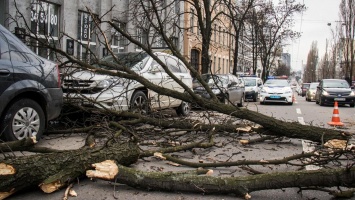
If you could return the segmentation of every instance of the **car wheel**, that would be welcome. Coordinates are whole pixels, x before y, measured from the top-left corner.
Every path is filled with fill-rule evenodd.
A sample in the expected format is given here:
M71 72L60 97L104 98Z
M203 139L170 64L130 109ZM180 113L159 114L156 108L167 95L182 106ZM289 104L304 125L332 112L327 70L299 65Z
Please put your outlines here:
M321 96L319 99L319 104L320 106L324 106L325 105L324 102L323 103Z
M1 119L0 130L3 130L2 134L5 140L10 141L20 140L26 138L33 136L36 136L36 140L38 141L43 133L45 126L45 115L43 110L41 106L36 102L30 99L20 99L12 104L6 111Z
M191 106L190 103L183 101L182 101L179 107L176 108L176 111L177 115L182 116L188 116L191 110Z
M130 111L134 113L147 114L148 114L149 108L148 100L146 95L144 92L140 91L136 91L132 96L130 104Z
M258 94L256 92L255 95L253 99L254 102L258 102L257 101Z
M243 107L244 97L244 95L242 95L242 96L239 103L237 103L238 108L239 107Z
M227 105L230 104L229 99L229 95L227 94L225 94L223 99L222 102Z

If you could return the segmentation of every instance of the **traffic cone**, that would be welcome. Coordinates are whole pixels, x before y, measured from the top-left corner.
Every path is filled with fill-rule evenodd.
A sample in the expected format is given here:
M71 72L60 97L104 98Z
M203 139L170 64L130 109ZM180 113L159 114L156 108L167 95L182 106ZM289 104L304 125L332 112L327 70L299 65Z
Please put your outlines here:
M338 104L336 100L334 103L334 108L333 112L332 121L327 123L330 125L333 126L342 126L345 124L341 122L340 121L339 113L338 108Z

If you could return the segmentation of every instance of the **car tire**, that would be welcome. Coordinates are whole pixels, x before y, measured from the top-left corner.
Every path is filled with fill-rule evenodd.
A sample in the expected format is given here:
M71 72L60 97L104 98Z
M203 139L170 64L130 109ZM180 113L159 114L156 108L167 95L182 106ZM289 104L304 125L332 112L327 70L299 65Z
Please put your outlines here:
M149 106L148 99L145 93L141 91L137 91L133 93L130 103L130 111L134 113L144 114L148 114L149 110Z
M257 102L257 100L258 94L256 92L255 95L253 99L253 102Z
M191 104L187 102L183 101L182 101L179 107L176 108L176 112L178 116L188 116L191 110Z
M319 104L320 106L324 106L325 105L324 102L323 103L321 96L319 99Z
M244 95L242 95L242 96L239 103L237 103L238 108L239 107L243 107L244 97Z
M42 108L38 103L31 99L21 99L16 101L12 104L9 107L4 113L1 119L0 130L2 130L2 134L3 138L7 141L14 141L19 140L30 137L34 135L36 136L36 140L39 141L44 131L46 124L46 120L44 112Z
M227 94L225 94L223 99L222 102L223 103L227 105L229 105L230 104L229 99L229 95Z

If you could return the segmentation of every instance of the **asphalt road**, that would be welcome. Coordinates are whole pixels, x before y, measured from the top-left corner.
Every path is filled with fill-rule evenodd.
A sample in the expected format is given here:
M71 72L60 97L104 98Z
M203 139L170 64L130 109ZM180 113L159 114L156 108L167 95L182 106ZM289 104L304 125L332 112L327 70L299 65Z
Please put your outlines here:
M234 160L247 159L273 159L280 158L302 152L304 147L301 139L289 139L276 143L262 143L245 147L241 147L238 143L239 139L250 138L248 134L236 137L219 137L216 139L217 143L229 143L223 150L215 148L206 152L201 150L199 158L189 151L177 153L180 157L190 161L197 161L201 159L209 161L225 161L234 153L239 153L233 157ZM233 195L206 195L202 193L196 194L191 194L175 192L149 191L141 189L135 189L124 185L116 184L105 181L98 180L80 179L74 185L74 189L78 195L77 197L69 197L69 199L98 199L102 200L129 199L166 200L164 199L189 200L203 200L207 199L212 200L218 200L223 199L227 200L244 199ZM327 123L332 118L333 106L322 107L312 102L306 102L301 96L296 96L296 101L292 106L279 104L265 105L260 105L259 102L245 104L246 108L260 112L264 114L288 121L296 121L317 126L322 126L330 128ZM269 190L254 192L250 194L253 199L261 200L272 199L320 199L329 200L333 197L324 192L312 191L304 191L300 192L298 188L289 188L287 189ZM37 145L42 146L49 146L55 148L74 149L79 147L84 144L84 135L77 134L70 137L47 136ZM141 160L131 167L143 170L152 171L160 170L167 171L179 171L192 169L187 167L175 167L167 165L165 161L161 161L153 158L148 158L149 162ZM7 199L15 200L24 199L33 200L62 199L65 189L59 191L51 194L44 194L39 189L35 188L28 191L18 193ZM341 121L345 123L344 129L351 132L355 132L354 119L355 108L341 107L339 109ZM246 172L237 167L230 167L228 168L213 168L215 176L231 175L246 176ZM266 172L264 173L279 171L296 170L291 166L273 166L272 169L267 166L255 166L255 169ZM200 111L194 111L195 115Z

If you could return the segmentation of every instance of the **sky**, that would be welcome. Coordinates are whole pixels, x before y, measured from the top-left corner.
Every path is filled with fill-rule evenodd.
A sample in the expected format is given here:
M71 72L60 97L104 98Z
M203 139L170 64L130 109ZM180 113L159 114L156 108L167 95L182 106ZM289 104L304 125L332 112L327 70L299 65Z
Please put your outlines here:
M339 8L340 0L297 0L297 2L304 3L308 9L302 13L304 14L298 14L293 17L295 20L295 25L292 29L296 31L301 32L302 36L298 39L294 41L288 41L289 45L284 48L284 52L291 54L291 70L302 70L304 65L307 61L307 56L310 49L313 41L317 41L318 53L319 56L318 59L319 60L324 56L326 47L326 40L329 40L333 38L332 34L332 30L335 31L336 23L339 23ZM329 27L328 23L332 23Z

